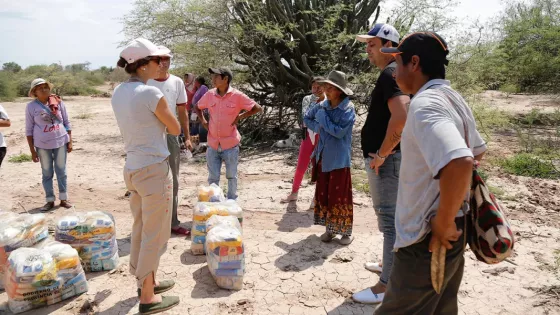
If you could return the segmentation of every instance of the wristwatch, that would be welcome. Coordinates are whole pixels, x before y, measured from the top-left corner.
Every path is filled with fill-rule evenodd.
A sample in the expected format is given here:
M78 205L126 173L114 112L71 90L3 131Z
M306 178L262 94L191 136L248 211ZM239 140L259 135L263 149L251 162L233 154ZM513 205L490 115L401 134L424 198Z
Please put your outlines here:
M387 156L382 156L379 154L379 150L377 150L376 154L379 158L384 160L385 158L386 160Z

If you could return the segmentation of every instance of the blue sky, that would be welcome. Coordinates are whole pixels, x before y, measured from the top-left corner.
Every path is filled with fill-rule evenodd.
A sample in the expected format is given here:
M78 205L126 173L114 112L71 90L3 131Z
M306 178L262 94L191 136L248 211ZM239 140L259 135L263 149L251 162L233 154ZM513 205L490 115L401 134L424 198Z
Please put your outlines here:
M133 6L134 0L0 0L0 41L3 47L0 53L0 64L13 61L24 67L35 64L48 64L60 62L64 65L89 61L93 69L102 66L115 66L119 52L118 43L123 40L122 27L119 19L129 12ZM464 0L454 12L458 17L471 19L478 18L484 20L495 16L501 9L500 0Z

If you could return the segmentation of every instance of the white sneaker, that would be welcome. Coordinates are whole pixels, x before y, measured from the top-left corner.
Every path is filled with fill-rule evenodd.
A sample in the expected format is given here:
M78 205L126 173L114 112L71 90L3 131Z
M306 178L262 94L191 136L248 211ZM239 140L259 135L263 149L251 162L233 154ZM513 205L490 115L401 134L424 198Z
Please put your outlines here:
M373 272L377 273L381 273L382 271L382 266L377 262L369 262L365 263L365 268L370 271Z
M382 293L376 294L372 292L371 288L367 288L357 293L353 294L352 298L355 302L365 304L377 304L382 302L384 297L385 293Z

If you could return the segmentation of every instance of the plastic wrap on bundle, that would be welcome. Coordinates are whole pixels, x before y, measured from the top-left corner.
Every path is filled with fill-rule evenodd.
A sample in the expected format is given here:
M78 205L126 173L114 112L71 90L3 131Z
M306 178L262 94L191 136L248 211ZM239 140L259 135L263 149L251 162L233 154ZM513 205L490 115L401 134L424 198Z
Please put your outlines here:
M65 216L60 219L57 224L55 238L59 241L68 244L84 245L93 243L99 241L108 240L114 237L116 233L114 221L113 217L109 214L99 211L90 211L92 212L78 213L75 215Z
M198 201L201 202L222 202L226 200L223 191L220 187L215 184L211 184L210 186L206 186L202 185L198 187Z
M231 220L224 220L223 224L217 224L210 229L206 237L206 255L209 269L218 286L225 289L238 290L242 289L244 270L244 248L242 240L241 231L236 227L227 223Z
M225 216L213 215L207 220L206 225L206 231L208 232L214 227L221 224L229 226L238 229L242 233L242 229L238 218L234 216L228 215L230 216Z
M48 237L48 228L44 214L22 214L20 215L9 212L0 213L2 220L0 223L0 289L4 289L4 281L8 258L11 252L19 248L32 246Z
M50 240L46 240L36 245L36 248L21 248L10 253L7 275L6 291L9 299L8 306L13 313L18 313L53 304L88 291L88 284L83 270L80 263L77 251L69 245Z
M233 200L226 200L228 201L214 203L208 202L198 202L193 209L193 220L191 236L192 243L191 244L191 252L195 255L201 255L205 253L206 233L206 223L209 218L215 215L222 216L232 216L236 217L241 225L243 215L241 207Z
M82 263L83 269L87 272L107 271L115 269L118 264L118 244L116 238L116 232L114 219L112 215L101 211L91 211L61 218L58 222L56 230L56 239L64 243L69 244L77 250Z

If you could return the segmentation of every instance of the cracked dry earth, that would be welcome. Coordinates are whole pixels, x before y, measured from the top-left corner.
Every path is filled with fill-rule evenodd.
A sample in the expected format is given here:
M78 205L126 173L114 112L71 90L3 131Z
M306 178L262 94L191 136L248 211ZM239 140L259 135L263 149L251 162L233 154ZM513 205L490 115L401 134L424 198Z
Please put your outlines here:
M178 284L169 294L181 296L181 304L165 314L330 314L373 314L373 306L357 304L351 301L351 293L375 284L379 276L364 269L363 263L382 256L382 236L377 229L377 221L367 194L355 190L354 242L346 248L335 242L324 245L317 236L324 230L312 224L312 212L307 211L314 187L303 185L297 207L279 204L279 200L290 192L294 151L246 150L241 155L239 188L240 203L244 209L244 239L246 251L246 272L243 291L229 291L218 288L207 269L204 256L194 256L189 252L190 240L180 237L171 238L167 252L162 258L158 275L159 279L174 278ZM115 271L88 274L90 288L87 294L26 314L136 314L138 309L134 278L128 273L131 221L122 178L123 150L108 99L71 98L66 101L71 117L84 112L91 114L91 118L85 120L73 119L75 150L68 158L69 190L77 210L104 210L113 213L117 221L120 265ZM549 208L531 202L532 192L524 187L526 179L516 181L516 198L508 198L507 205L518 240L512 262L491 266L477 262L472 253L467 252L465 274L459 296L460 314L560 314L560 285L559 264L560 236L557 207ZM14 164L5 162L0 173L0 208L16 212L31 211L44 203L39 165L31 163ZM206 172L204 163L192 161L181 165L180 220L190 227L192 209L196 199L196 186L205 182ZM3 104L12 118L12 127L5 131L9 148L8 157L27 151L23 133L25 101ZM554 190L539 190L541 200L559 202ZM74 210L59 209L47 215L52 224L59 217ZM363 171L355 170L355 182L364 182ZM496 180L498 186L509 187L510 179ZM559 181L548 181L546 187L559 187ZM524 215L523 211L530 203L532 215ZM7 300L6 293L1 293L0 304ZM363 165L357 155L354 164Z

